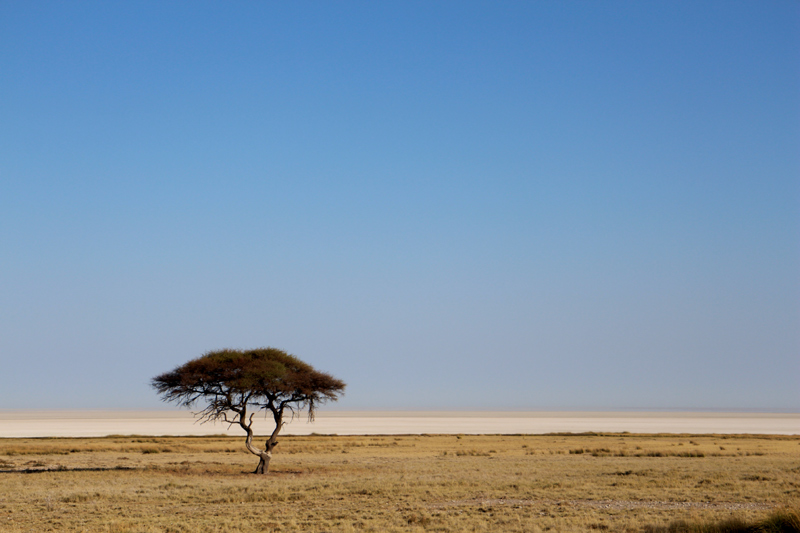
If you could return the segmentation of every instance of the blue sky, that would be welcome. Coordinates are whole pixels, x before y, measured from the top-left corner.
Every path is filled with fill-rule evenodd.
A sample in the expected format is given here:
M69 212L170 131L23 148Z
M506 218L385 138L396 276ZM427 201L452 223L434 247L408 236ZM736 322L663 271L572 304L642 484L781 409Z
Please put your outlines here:
M711 409L800 410L800 32L800 4L793 2L407 2L161 3L4 2L0 13L0 408L152 408L161 406L148 379L214 348L273 346L287 350L349 383L338 409Z

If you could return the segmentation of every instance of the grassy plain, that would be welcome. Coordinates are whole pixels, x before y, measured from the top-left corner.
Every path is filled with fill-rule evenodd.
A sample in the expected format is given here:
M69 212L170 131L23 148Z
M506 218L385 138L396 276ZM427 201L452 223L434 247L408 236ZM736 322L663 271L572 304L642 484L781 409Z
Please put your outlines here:
M54 531L138 532L403 531L642 531L649 526L663 526L678 520L707 521L728 519L761 520L777 509L800 509L800 437L777 436L583 434L579 435L472 436L468 435L357 436L298 436L281 438L268 476L251 475L258 458L245 452L241 437L146 437L126 436L74 439L0 439L0 532Z

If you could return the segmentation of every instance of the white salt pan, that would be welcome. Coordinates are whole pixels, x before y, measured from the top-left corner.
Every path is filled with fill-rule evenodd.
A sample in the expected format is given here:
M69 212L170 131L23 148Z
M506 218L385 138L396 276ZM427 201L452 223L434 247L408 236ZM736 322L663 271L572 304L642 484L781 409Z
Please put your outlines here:
M314 423L308 423L305 417L295 419L284 427L283 433L289 435L328 434L351 435L376 434L539 434L559 432L605 432L662 433L773 434L800 435L800 413L696 413L606 412L345 412L329 411L319 413ZM211 435L216 434L243 435L241 428L220 423L199 424L189 411L0 411L0 437L88 437L114 435ZM270 420L256 417L254 428L257 434L265 434L271 431Z

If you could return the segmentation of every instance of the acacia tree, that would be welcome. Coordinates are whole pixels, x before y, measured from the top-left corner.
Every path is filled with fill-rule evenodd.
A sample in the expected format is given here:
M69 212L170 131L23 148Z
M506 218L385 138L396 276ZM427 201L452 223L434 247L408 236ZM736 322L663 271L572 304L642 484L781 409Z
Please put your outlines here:
M238 424L246 433L245 447L261 459L254 473L267 474L273 450L278 443L277 438L284 424L286 415L293 417L304 410L308 412L309 420L313 420L317 405L330 400L335 401L344 391L346 384L326 373L320 372L296 357L276 348L261 348L245 351L228 349L209 352L153 379L151 383L164 401L177 402L180 406L191 407L201 400L207 402L206 406L195 414L202 421L221 420L229 424ZM271 413L275 426L262 451L253 444L253 416L262 409Z

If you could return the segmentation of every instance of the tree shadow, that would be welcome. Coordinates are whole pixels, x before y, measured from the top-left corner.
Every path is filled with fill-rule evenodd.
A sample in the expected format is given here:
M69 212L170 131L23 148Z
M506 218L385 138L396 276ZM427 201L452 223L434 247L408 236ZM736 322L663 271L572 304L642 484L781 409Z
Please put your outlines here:
M46 473L69 472L91 472L114 471L126 471L143 470L143 467L116 466L114 467L84 467L70 468L66 467L46 468L9 469L0 469L0 474L29 474Z

